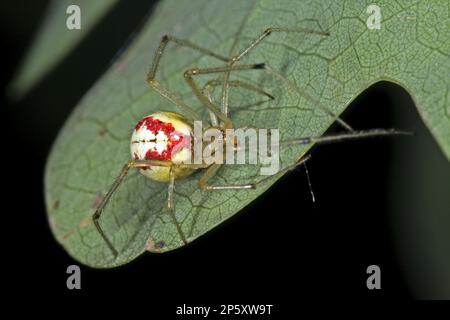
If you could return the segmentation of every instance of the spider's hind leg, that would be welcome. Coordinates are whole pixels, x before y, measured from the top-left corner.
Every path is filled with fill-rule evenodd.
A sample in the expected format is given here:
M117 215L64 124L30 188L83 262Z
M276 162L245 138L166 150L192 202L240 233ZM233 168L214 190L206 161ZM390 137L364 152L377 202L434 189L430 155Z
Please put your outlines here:
M198 184L200 189L203 191L229 190L236 190L255 189L272 179L275 176L282 175L287 172L293 170L300 165L305 163L311 157L308 155L302 157L295 163L284 168L280 170L276 173L272 175L267 175L262 179L258 181L253 183L243 184L215 185L210 185L207 183L211 178L215 176L221 165L217 164L212 164L200 179Z
M176 218L175 211L174 198L175 184L175 180L174 167L172 166L170 170L169 175L170 179L168 185L168 189L167 206L168 212L172 220L173 224L174 224L181 239L184 244L187 244L188 242L184 233L179 223Z
M106 206L114 193L124 180L128 173L130 169L135 168L144 168L152 166L166 166L166 167L171 165L168 161L152 160L129 160L123 167L119 175L115 180L104 197L101 202L96 209L92 217L93 222L98 232L114 256L118 256L118 252L114 246L112 242L103 229L100 224L100 218Z
M366 139L367 138L400 135L411 135L412 132L393 129L372 129L370 130L346 132L340 134L315 137L306 137L289 140L281 141L277 144L280 146L305 145L316 143L319 144L337 142L342 142L350 140ZM214 177L222 165L220 164L214 164L209 167L200 179L198 184L200 189L203 191L228 190L233 190L254 189L268 181L277 175L281 175L296 168L300 165L305 163L310 158L309 154L301 157L293 164L282 169L272 175L268 175L262 179L255 183L244 184L218 185L209 185L208 182L212 177Z

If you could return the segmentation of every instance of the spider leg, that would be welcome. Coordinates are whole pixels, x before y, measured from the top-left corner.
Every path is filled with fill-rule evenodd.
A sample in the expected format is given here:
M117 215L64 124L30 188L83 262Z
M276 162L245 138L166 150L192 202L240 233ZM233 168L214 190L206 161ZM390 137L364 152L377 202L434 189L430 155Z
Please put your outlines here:
M324 135L317 137L305 137L289 140L280 141L280 145L298 145L317 144L321 144L337 142L342 142L350 140L366 139L367 138L388 136L401 135L412 135L413 132L394 129L382 129L376 128L374 129L364 130L358 131L354 131L331 135Z
M287 146L290 145L303 145L315 143L320 143L343 142L349 140L365 139L366 138L399 135L411 135L411 132L392 129L371 129L371 130L347 132L340 134L316 137L307 137L283 141L279 142L279 145ZM198 184L200 189L203 191L230 190L255 189L269 180L276 175L281 175L296 168L298 166L305 163L310 157L310 155L300 157L297 162L282 169L273 175L269 175L256 183L229 185L208 185L207 182L213 177L214 177L222 165L220 164L214 164L209 167L200 179Z
M114 182L96 209L92 217L93 222L97 230L115 257L119 254L110 240L105 233L100 224L100 218L103 212L103 211L110 199L113 194L121 184L131 168L144 168L152 166L170 166L172 165L169 161L151 160L130 160L123 167L119 175Z
M234 81L229 81L229 85L233 87L239 87L251 91L258 93L267 97L271 100L275 98L271 94L256 86L239 80L232 80ZM209 81L203 86L202 90L202 94L207 97L210 102L213 103L211 94L217 86L222 85L224 81L215 79ZM217 118L213 112L209 110L211 122L212 126L218 127L219 126ZM251 105L258 105L268 101L269 100L263 100L253 104Z
M354 129L340 117L334 113L334 112L324 105L317 99L308 94L305 90L289 81L288 79L270 66L266 64L265 69L268 73L274 76L301 96L310 101L317 107L331 117L336 121L345 129L349 131L353 131Z
M228 65L233 65L240 60L262 41L271 34L275 32L293 32L309 34L316 34L325 36L329 36L329 33L306 28L298 27L271 27L263 31L261 35L254 40L244 49L238 54L234 56L228 61ZM229 80L230 72L225 72L223 76L222 99L221 103L222 113L227 114L228 110L229 88L228 84Z
M331 35L327 32L319 31L311 29L298 27L270 27L265 30L254 40L244 49L238 54L232 57L230 60L232 64L240 60L262 41L270 35L275 32L280 33L284 32L287 33L291 32L311 34L315 34L325 36Z
M193 80L193 75L206 74L220 72L228 72L238 70L247 70L264 69L266 72L275 77L301 96L310 101L321 110L330 116L336 121L345 129L351 132L355 130L345 121L328 108L318 100L309 95L304 89L294 84L276 70L264 63L259 64L230 66L202 69L192 69L185 72L185 77L199 99L213 112L218 116L219 108L212 103L210 97L201 92L197 85ZM260 88L252 86L256 89L268 94ZM223 80L212 80L224 83ZM228 81L227 86L230 86L230 81ZM222 112L223 117L227 115ZM222 117L218 117L225 122Z
M271 100L275 99L275 97L269 93L260 88L254 85L239 80L235 80L229 81L229 72L224 72L224 76L223 80L209 80L203 88L204 93L208 94L208 89L212 88L213 91L217 85L222 85L222 93L221 110L223 114L228 115L228 105L229 87L240 87L258 93L267 97ZM267 101L261 101L256 104L261 104Z
M180 39L170 35L164 35L162 38L160 43L156 51L150 70L148 74L148 78L155 78L155 76L160 60L169 41L176 43L177 45L187 47L222 61L226 62L230 59L221 55L217 54L210 50L199 46L187 40Z
M233 80L228 82L228 85L234 87L238 87L251 91L258 93L267 97L272 100L275 99L273 95L265 91L261 88L252 84L239 80ZM215 79L208 81L204 86L202 90L202 91L205 95L210 96L210 95L215 88L216 87L223 84L223 80L220 80Z
M178 45L190 48L204 54L225 62L229 60L228 58L215 53L205 48L199 46L189 41L177 38L169 35L163 36L159 45L156 51L147 77L147 81L150 87L154 89L157 92L163 97L167 99L173 103L182 111L187 114L193 119L200 119L199 115L192 108L186 104L178 97L163 86L155 78L158 66L159 66L160 60L168 43L171 41Z
M184 244L187 244L187 240L182 230L180 225L177 220L175 214L174 198L175 182L175 176L174 171L172 166L169 173L170 181L169 179L168 190L168 199L167 206L169 214L176 228L179 235Z
M239 61L261 42L271 34L275 32L293 32L313 34L328 36L330 33L304 28L290 27L282 28L268 28L258 37L253 41L244 49L238 54L232 57L228 62L228 66L232 66ZM349 131L353 131L353 128L331 110L310 95L303 89L293 84L285 77L268 65L264 65L264 68L268 73L273 75L287 85L301 96L310 101L321 110L333 118L344 128ZM224 71L222 91L221 111L227 116L230 81L229 80L230 71Z
M231 190L255 189L268 181L274 177L274 176L281 175L296 168L298 166L306 162L311 156L307 155L297 160L297 162L280 170L274 175L269 175L258 181L254 183L247 184L213 185L208 185L207 182L213 177L214 177L222 165L220 164L214 164L209 167L199 180L198 184L199 188L203 191Z
M377 137L396 136L410 136L414 134L413 132L409 131L394 129L373 128L373 129L364 130L347 132L335 134L318 136L310 136L291 139L279 141L278 144L272 144L275 146L285 146L300 145L317 144L336 143L354 140L358 140ZM235 145L234 147L234 151L247 150L247 144L242 147Z
M187 70L184 74L185 79L199 100L203 103L205 107L209 110L218 118L224 123L223 126L224 129L231 128L232 126L231 119L216 105L206 96L202 92L202 91L198 85L194 80L193 76L197 75L201 75L219 73L231 71L252 70L263 69L265 64L249 64L251 65L246 65L228 66L218 67L199 69L191 69Z

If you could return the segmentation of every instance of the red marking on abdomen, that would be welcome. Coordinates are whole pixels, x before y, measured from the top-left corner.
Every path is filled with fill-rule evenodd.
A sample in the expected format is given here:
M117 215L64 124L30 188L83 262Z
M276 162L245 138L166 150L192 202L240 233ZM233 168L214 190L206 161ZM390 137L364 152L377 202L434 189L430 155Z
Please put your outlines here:
M150 116L141 120L136 126L136 130L139 130L145 124L146 129L151 131L156 136L160 130L161 131L164 132L168 139L167 145L165 150L160 154L155 150L150 149L146 153L144 159L149 160L171 160L172 156L172 151L174 147L175 147L183 141L183 136L179 135L177 139L174 136L175 129L171 123L166 123L154 118Z
M135 127L135 130L138 131L141 127L144 122L145 119L143 119L139 121Z

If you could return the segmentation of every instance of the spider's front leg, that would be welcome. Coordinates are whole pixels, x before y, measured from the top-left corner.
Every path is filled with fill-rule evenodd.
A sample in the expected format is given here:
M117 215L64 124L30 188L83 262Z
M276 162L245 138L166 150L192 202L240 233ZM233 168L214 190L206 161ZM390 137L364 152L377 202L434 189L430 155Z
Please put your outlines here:
M230 59L229 65L233 65L237 62L241 60L246 56L266 38L275 33L293 33L314 34L324 36L329 36L330 33L307 28L297 27L270 27L265 30L246 47L241 51ZM353 131L353 128L327 107L324 105L317 99L308 94L304 89L292 83L285 77L268 65L265 65L264 70L279 80L285 85L286 85L292 90L296 92L324 112L335 119L342 127L348 131ZM223 95L228 95L225 84L224 86ZM222 99L227 101L227 97L223 96Z
M190 116L194 120L200 119L199 115L189 106L183 102L180 98L165 88L160 82L156 80L156 73L162 56L168 43L172 42L180 46L190 48L194 50L217 59L225 62L230 60L227 57L217 54L210 50L197 45L187 40L180 39L169 35L163 36L159 45L156 51L149 71L147 77L147 81L150 87L154 89L157 92L163 97L167 99L173 103L182 111Z
M231 65L241 60L245 56L254 48L270 35L274 33L296 33L313 34L325 36L331 35L327 32L319 31L313 29L298 27L270 27L265 29L262 33L237 55L233 56L230 60Z
M232 87L242 88L265 96L272 100L276 98L271 94L267 92L263 89L259 87L249 83L239 80L233 80L228 82L228 85ZM214 91L215 87L216 87L223 84L223 80L211 80L207 82L206 83L202 89L202 93L208 97L211 97L211 93Z
M220 73L224 73L233 71L252 70L264 69L265 65L260 63L256 64L216 67L200 69L190 69L184 72L184 76L186 81L202 104L219 119L223 122L222 127L226 129L232 128L232 122L228 115L221 110L218 106L213 103L211 99L202 92L202 90L194 79L194 76L201 75ZM250 88L251 85L247 84L246 88Z
M330 34L327 32L319 31L307 28L297 27L270 27L266 29L254 40L245 48L239 53L232 57L227 63L229 66L233 66L237 62L239 61L245 56L254 48L266 38L273 33L288 33L292 32L308 34L315 34L324 36L328 36ZM228 114L229 85L230 70L224 73L223 78L222 95L222 99L221 108L224 114Z
M273 95L267 92L261 88L249 83L243 81L237 80L233 80L228 82L229 86L238 88L242 88L246 90L260 94L269 98L269 100L261 100L248 106L259 105L275 98ZM224 84L224 80L211 80L206 82L201 91L204 96L213 104L212 95L213 92L216 87ZM208 110L210 114L211 124L216 127L219 126L218 120L214 112Z

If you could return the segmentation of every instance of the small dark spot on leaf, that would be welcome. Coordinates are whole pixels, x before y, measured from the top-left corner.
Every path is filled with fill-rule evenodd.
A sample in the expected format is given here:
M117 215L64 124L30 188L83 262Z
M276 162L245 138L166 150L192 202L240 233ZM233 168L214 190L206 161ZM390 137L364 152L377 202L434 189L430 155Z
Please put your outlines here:
M54 209L52 210L57 210L59 207L59 203L60 205L59 200L56 200L53 204L52 208Z
M75 233L75 230L72 229L68 231L63 235L62 239L65 240L69 238L69 237Z
M103 127L98 130L98 135L102 137L106 135L107 131L106 128Z
M161 240L161 241L156 242L155 245L155 249L159 249L158 250L163 248L165 246L165 242Z
M149 237L146 244L145 249L150 252L154 253L155 252L160 252L161 249L166 245L164 241L159 241L155 242L151 237Z

